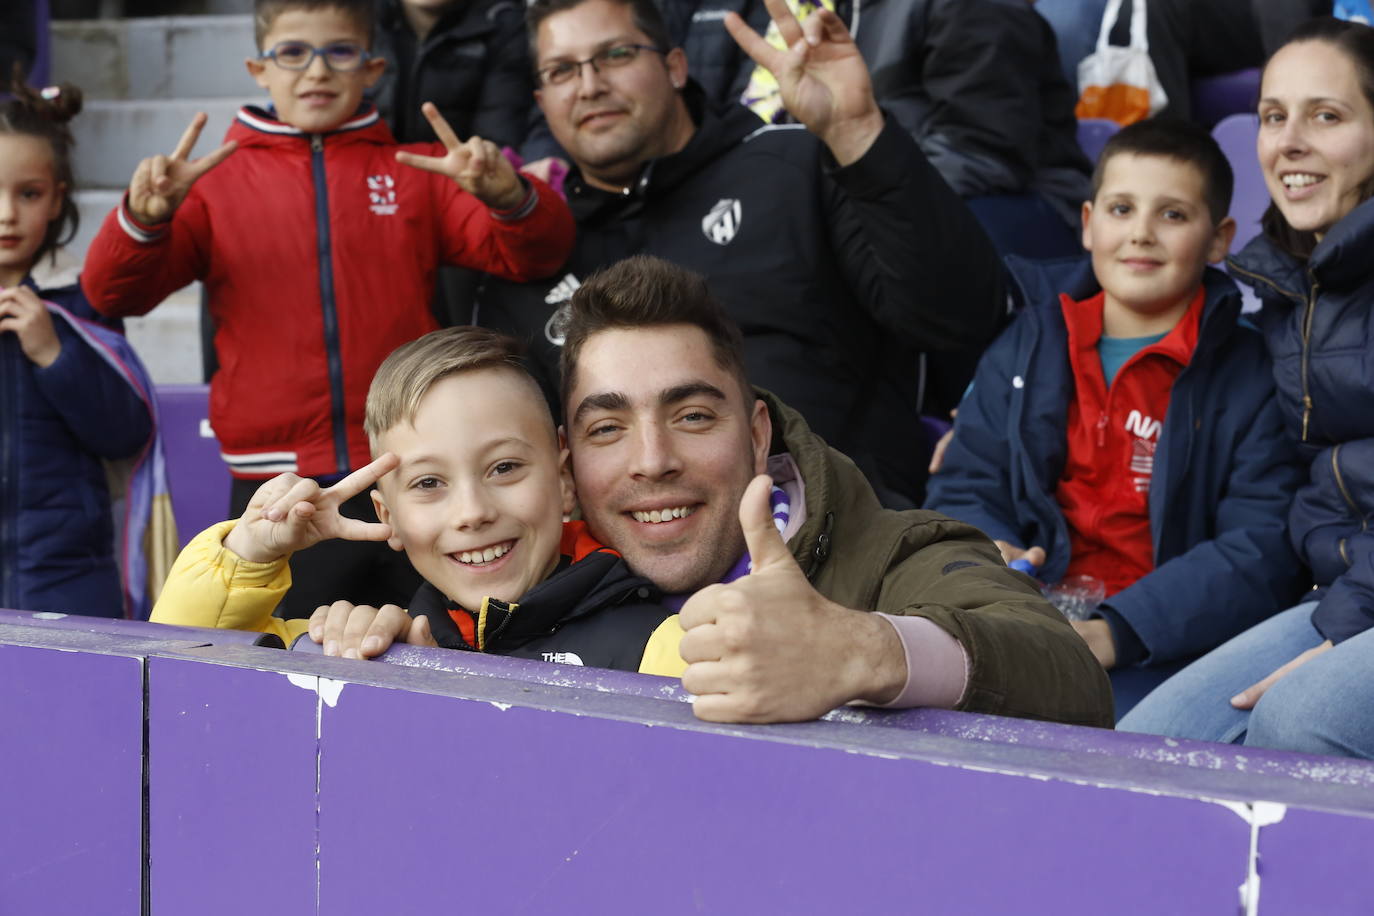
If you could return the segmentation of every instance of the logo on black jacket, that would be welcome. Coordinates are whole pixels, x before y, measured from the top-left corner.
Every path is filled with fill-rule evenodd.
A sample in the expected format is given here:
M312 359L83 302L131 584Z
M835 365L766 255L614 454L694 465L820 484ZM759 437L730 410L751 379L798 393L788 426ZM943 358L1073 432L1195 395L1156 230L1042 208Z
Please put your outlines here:
M707 239L719 245L726 245L736 236L742 221L742 208L739 199L720 199L702 220L702 230Z
M570 314L570 299L581 284L574 274L568 273L545 296L545 303L556 308L545 324L545 338L553 345L559 347L564 345Z

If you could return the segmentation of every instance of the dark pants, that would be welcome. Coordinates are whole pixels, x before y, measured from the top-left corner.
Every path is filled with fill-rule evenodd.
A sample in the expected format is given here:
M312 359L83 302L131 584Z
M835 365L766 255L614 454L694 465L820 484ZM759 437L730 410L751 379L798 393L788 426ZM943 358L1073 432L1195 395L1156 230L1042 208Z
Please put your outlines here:
M291 556L292 587L275 612L276 616L289 619L309 617L318 606L330 604L339 599L378 607L388 603L406 607L422 581L403 553L391 550L385 542L328 540ZM230 518L239 518L262 481L234 480L231 487ZM340 507L343 515L373 522L378 521L369 495L366 491L349 499Z

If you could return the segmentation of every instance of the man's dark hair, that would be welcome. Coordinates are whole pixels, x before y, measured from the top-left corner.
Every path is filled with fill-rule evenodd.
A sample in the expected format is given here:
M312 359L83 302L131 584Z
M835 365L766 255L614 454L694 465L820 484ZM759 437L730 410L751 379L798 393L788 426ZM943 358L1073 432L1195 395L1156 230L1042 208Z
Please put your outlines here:
M259 51L268 50L262 45L276 19L287 10L306 10L337 9L350 18L363 30L368 48L372 47L375 31L375 19L374 0L254 0L254 38Z
M637 254L595 273L573 294L561 357L561 385L565 400L575 385L577 362L582 348L589 337L601 331L683 325L699 328L706 336L718 367L736 376L747 403L752 401L752 390L745 375L742 334L701 275L660 258Z
M1155 118L1130 124L1111 137L1103 147L1092 176L1092 196L1095 201L1100 190L1108 162L1115 156L1129 154L1163 157L1194 166L1203 178L1203 195L1214 224L1220 223L1229 213L1234 183L1233 171L1224 153L1213 137L1203 128L1189 121L1166 118Z
M655 48L665 53L676 46L655 0L610 0L631 8L634 26L647 37ZM552 15L576 8L588 0L530 0L526 9L526 23L531 52L531 60L538 66L537 34L540 24Z

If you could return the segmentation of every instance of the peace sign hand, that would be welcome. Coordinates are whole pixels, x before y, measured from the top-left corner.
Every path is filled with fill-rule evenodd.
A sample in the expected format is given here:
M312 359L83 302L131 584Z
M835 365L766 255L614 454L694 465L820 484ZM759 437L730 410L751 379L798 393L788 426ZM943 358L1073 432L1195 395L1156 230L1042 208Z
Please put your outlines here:
M734 13L727 13L724 22L733 39L758 64L770 71L777 79L783 103L789 113L827 144L840 166L850 165L866 152L883 128L883 117L875 99L867 66L842 20L832 11L819 7L800 24L783 0L765 0L766 7L788 49L784 51L773 47Z
M421 110L447 151L444 157L425 156L398 150L396 157L402 164L449 177L491 209L510 210L518 208L525 198L526 190L514 168L493 142L474 136L465 142L460 140L433 104L426 101Z
M313 480L288 473L277 476L261 486L251 499L243 515L224 541L224 546L239 557L254 562L271 562L330 538L382 541L391 537L391 526L380 523L370 523L340 515L339 506L348 499L364 491L399 464L398 458L393 453L386 453L371 463L347 476L331 487L323 489Z
M206 155L194 160L188 158L207 121L207 114L197 113L179 141L173 153L169 156L159 154L141 161L134 172L128 191L128 209L136 220L146 225L155 225L169 221L196 180L218 165L236 149L236 141L228 142Z

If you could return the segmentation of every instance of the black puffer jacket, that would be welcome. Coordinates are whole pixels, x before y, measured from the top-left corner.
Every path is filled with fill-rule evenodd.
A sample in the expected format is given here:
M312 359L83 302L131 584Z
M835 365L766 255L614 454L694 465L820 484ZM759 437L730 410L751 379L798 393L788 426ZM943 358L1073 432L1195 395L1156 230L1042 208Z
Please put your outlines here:
M409 605L410 615L428 617L433 635L441 647L637 672L650 634L673 612L659 603L660 593L652 583L631 573L619 555L602 547L577 558L565 555L553 574L526 593L517 604L488 598L473 617L472 641L466 638L449 612L455 606L435 587L425 582Z
M399 0L380 0L374 53L387 61L387 69L372 91L378 109L400 143L433 142L437 139L419 110L423 101L433 102L461 140L476 134L501 146L520 146L526 132L534 85L523 18L523 4L513 0L461 0L450 7L423 42L418 42L404 18Z

